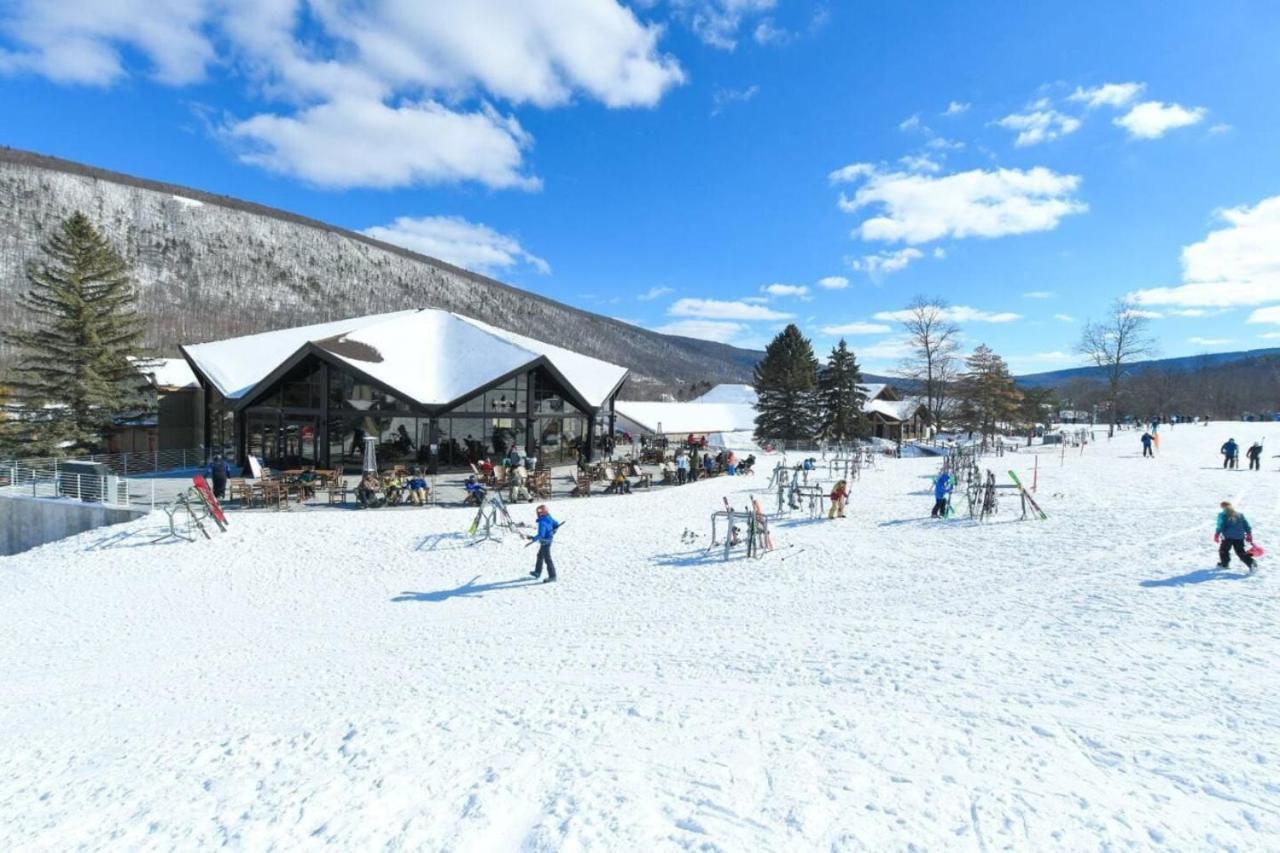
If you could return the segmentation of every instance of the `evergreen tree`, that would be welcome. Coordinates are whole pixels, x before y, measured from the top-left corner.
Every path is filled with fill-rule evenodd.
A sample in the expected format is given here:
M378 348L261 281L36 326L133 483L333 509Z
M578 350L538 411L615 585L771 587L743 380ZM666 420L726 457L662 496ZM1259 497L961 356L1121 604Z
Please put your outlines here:
M794 324L790 324L767 346L764 357L754 368L754 388L758 396L755 436L757 441L778 440L797 442L811 441L817 433L820 421L817 387L818 363L811 344Z
M42 247L44 258L27 268L29 288L17 301L31 321L27 328L5 334L17 353L9 386L27 438L21 451L36 454L94 451L101 446L105 431L118 417L141 414L151 407L138 366L128 358L142 354L143 323L136 310L136 294L126 263L84 214L77 212L62 223L59 229Z
M1017 388L1004 360L983 343L966 360L967 371L961 378L958 389L960 422L968 429L986 435L994 435L998 424L1015 421L1019 418L1022 395Z
M830 353L826 367L819 372L818 380L823 418L821 432L825 439L841 442L850 441L865 434L866 424L863 408L866 396L860 387L862 375L854 353L849 350L845 340L841 339Z

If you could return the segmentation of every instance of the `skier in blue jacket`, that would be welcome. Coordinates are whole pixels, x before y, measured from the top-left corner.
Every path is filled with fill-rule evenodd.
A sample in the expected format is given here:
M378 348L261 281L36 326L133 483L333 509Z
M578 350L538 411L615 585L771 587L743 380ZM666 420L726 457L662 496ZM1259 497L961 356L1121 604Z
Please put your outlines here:
M936 478L934 484L935 504L931 512L931 518L944 518L946 513L948 497L953 487L951 474L944 472Z
M542 583L552 583L556 581L556 570L551 555L551 548L554 536L560 524L551 517L545 503L537 507L536 511L537 519L537 533L529 538L531 542L535 541L539 543L538 551L534 570L529 574L536 579L540 577L545 562L547 577Z
M1239 447L1233 438L1229 438L1227 442L1222 446L1220 451L1224 458L1223 464L1223 468L1238 468L1238 457Z
M1214 541L1219 544L1219 567L1227 569L1230 559L1230 553L1233 548L1237 556L1248 568L1251 572L1255 569L1256 563L1252 556L1245 550L1245 542L1252 544L1253 538L1250 524L1245 516L1234 509L1230 502L1224 500L1220 505L1221 510L1217 518Z
M1150 432L1144 432L1140 439L1142 445L1144 457L1154 457L1153 449L1152 447L1154 439Z

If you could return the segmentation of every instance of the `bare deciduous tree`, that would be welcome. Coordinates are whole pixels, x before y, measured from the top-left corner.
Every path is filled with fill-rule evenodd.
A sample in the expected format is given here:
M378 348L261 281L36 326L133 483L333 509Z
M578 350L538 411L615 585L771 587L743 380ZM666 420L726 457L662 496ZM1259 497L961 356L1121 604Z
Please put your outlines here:
M1148 333L1149 319L1132 302L1122 299L1113 303L1107 315L1100 320L1086 322L1076 349L1096 366L1103 369L1107 390L1108 415L1110 424L1109 434L1113 436L1117 419L1122 382L1134 362L1155 355L1155 345Z
M959 327L951 321L947 303L939 298L927 299L918 295L907 307L908 317L902 322L908 336L911 353L902 362L901 369L905 376L916 380L921 384L931 420L936 425L940 424L951 384L956 376L956 354L959 348Z

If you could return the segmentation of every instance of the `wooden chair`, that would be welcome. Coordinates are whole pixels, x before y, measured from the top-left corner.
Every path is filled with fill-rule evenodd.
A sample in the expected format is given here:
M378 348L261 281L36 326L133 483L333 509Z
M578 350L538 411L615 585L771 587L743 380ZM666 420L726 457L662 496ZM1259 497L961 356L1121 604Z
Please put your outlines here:
M269 506L275 510L288 509L288 489L284 481L274 480L263 480L262 485L262 497L264 506Z
M326 479L327 501L329 505L338 505L345 504L347 497L347 485L344 477L336 472L329 472L333 475Z
M539 469L529 476L527 483L530 493L540 499L549 499L551 496L551 477L549 469Z
M594 479L588 474L584 474L577 477L576 484L570 494L571 497L589 497L591 494L591 485Z
M638 475L638 485L648 490L651 486L653 477L651 473L645 472L640 472ZM674 477L670 478L670 480L665 476L667 472L664 472L664 482L674 481Z
M234 479L229 482L229 494L232 500L236 501L238 508L243 509L247 509L252 507L254 500L254 491L252 485L249 481L242 479Z

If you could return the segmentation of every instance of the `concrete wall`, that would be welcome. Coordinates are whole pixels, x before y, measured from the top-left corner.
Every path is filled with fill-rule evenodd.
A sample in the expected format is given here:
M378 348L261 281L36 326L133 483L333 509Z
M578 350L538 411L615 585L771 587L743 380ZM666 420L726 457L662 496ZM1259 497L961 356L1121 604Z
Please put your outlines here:
M0 556L13 555L52 541L100 527L133 520L145 514L143 510L112 507L65 498L40 498L0 495Z

